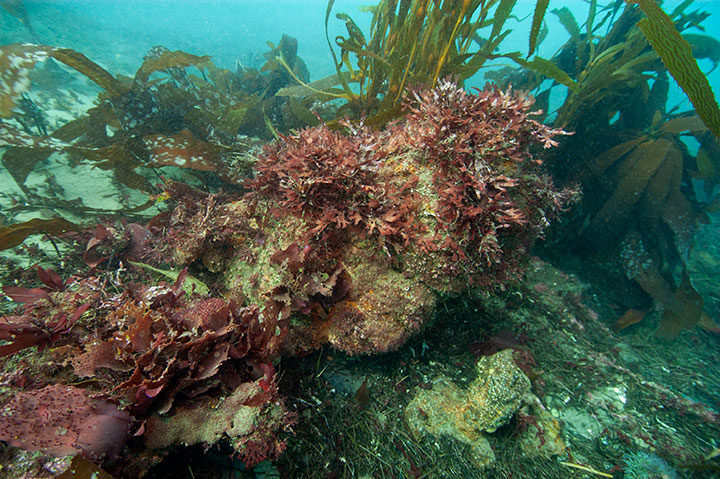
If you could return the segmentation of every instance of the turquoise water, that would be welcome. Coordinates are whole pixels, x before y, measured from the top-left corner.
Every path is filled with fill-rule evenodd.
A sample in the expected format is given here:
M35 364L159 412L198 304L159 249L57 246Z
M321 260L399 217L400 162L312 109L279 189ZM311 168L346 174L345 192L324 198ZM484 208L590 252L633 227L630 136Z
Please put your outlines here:
M308 65L312 79L321 78L334 72L324 33L325 2L316 0L256 2L251 0L219 1L170 1L148 2L141 0L119 1L104 0L100 1L25 2L29 16L37 21L36 29L40 43L77 49L117 73L132 74L142 62L142 53L157 45L163 45L172 50L178 49L199 55L211 55L215 64L232 69L237 58L249 64L266 50L266 41L277 43L283 33L299 39L299 53ZM513 30L505 43L523 52L527 47L527 21L535 4L531 1L520 0L516 6L517 17L525 20L525 25L510 26ZM549 35L538 50L541 56L550 56L567 40L567 34L555 15L547 15ZM350 14L360 27L367 31L372 16L360 8L373 2L344 0L335 2L333 13L342 12ZM17 19L4 14L0 39L4 43L35 40L19 26ZM720 6L716 1L696 2L693 6L711 14L704 24L710 34L720 24ZM552 1L549 9L570 8L580 22L585 17L588 7L583 1ZM331 17L329 24L329 38L345 33L341 22ZM712 85L720 84L720 71L714 71L709 79ZM676 0L663 2L669 11L683 2ZM705 59L700 65L707 71L711 63ZM679 101L684 97L679 92L671 99Z

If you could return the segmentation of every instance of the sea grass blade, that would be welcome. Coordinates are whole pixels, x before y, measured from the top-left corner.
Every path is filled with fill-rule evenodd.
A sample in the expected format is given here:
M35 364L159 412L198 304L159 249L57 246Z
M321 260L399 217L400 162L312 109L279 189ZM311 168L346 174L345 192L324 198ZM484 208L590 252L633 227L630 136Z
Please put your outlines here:
M529 62L525 61L524 66L548 77L569 88L574 91L578 87L577 82L572 79L566 72L561 69L554 63L548 60L536 56Z
M706 76L702 72L692 54L691 46L680 34L674 26L672 19L652 0L625 0L629 3L637 3L647 17L638 22L638 26L660 57L667 68L686 94L695 108L697 113L715 136L720 136L720 109Z
M471 2L470 0L463 0L462 6L460 12L457 13L457 17L451 33L446 42L445 46L439 59L436 64L434 73L431 79L432 81L431 85L434 87L436 84L440 75L442 68L445 64L456 37L459 28L470 6Z
M295 74L290 66L282 56L278 56L274 59L286 69L286 70L293 78L298 83L300 88L304 88L306 91L335 98L340 98L351 99L345 94L336 94L332 92L319 90L315 88L310 84L304 82ZM330 76L340 82L347 81L341 78L342 73ZM276 95L280 96L277 92ZM286 88L281 90L287 90Z

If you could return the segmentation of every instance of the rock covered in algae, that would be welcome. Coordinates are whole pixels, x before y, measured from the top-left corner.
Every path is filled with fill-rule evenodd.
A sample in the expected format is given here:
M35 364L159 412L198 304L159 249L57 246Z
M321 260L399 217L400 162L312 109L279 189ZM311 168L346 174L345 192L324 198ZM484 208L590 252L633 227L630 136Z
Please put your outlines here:
M263 308L263 316L278 320L291 331L286 346L294 352L308 351L327 343L350 354L375 354L397 349L432 318L439 297L459 295L473 287L492 289L518 274L535 238L574 194L556 189L530 151L554 145L553 137L564 132L550 129L529 117L532 99L491 87L473 96L451 83L443 82L435 89L414 93L406 105L407 115L380 132L347 123L345 132L331 131L326 125L306 129L266 146L257 163L255 177L244 184L250 191L241 201L228 201L220 195L210 195L205 199L185 193L171 195L180 205L173 214L168 235L176 264L193 264L219 274L226 295Z
M513 361L513 350L506 349L488 357L481 358L477 365L477 378L465 389L459 387L442 375L435 379L431 390L420 390L405 409L405 416L409 425L416 437L428 435L446 435L472 446L473 460L483 466L491 463L496 459L485 434L494 432L497 428L507 423L522 406L533 402L530 381Z

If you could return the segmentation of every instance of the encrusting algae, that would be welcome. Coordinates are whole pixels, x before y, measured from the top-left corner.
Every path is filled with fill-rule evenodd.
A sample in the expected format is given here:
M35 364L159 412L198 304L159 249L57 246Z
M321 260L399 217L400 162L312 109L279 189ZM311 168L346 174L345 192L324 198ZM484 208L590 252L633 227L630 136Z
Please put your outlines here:
M473 462L485 467L495 461L495 455L485 435L495 432L498 428L507 424L515 414L534 419L521 438L524 447L529 454L562 455L565 448L557 421L546 411L539 399L532 394L530 381L514 361L512 349L507 349L490 356L481 358L476 365L477 377L465 388L459 387L446 377L440 376L431 381L432 389L420 389L406 407L405 418L415 437L419 438L428 435L447 435L471 446ZM542 437L542 443L535 438Z

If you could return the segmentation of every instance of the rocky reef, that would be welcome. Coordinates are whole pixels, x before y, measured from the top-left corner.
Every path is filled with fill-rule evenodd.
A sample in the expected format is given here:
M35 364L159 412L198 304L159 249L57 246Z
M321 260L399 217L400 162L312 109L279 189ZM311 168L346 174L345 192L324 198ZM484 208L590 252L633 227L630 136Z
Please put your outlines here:
M432 320L438 300L476 289L490 292L521 271L529 248L551 219L577 194L570 190L559 191L543 173L535 152L554 145L553 136L563 134L529 118L532 99L492 87L472 95L451 83L442 81L436 89L413 92L405 104L407 115L381 131L346 122L342 133L320 125L268 144L255 164L256 175L245 183L247 194L205 193L171 182L160 199L173 201L176 207L145 224L100 225L86 234L82 257L90 271L64 281L51 270L37 269L42 288L6 287L3 291L25 307L20 314L2 317L0 354L11 357L3 366L1 439L21 448L58 456L78 454L112 465L124 475L139 475L177 444L203 444L208 447L224 439L248 466L279 455L285 447L284 434L296 419L285 408L277 386L275 365L280 357L304 354L326 344L352 355L384 353L398 348ZM171 283L138 282L149 270L173 279ZM97 265L121 260L116 271L98 272ZM97 431L114 424L121 424L112 438ZM28 403L46 412L35 418L23 404ZM484 430L507 418L510 409Z
M560 434L560 426L531 392L531 382L515 362L512 349L505 349L490 356L481 358L476 365L477 376L466 389L459 387L446 377L440 376L434 379L430 390L420 389L405 409L406 420L415 437L446 435L471 446L473 462L482 467L495 461L495 455L484 433L494 433L500 427L508 423L513 416L520 411L519 418L533 417L531 432L523 435L521 444L528 454L541 453L547 455L562 454L565 447ZM533 440L542 436L542 441Z

